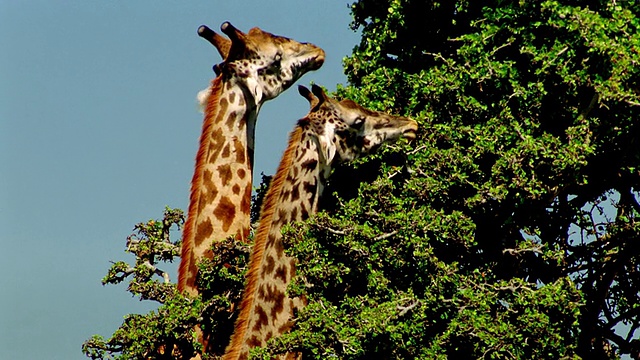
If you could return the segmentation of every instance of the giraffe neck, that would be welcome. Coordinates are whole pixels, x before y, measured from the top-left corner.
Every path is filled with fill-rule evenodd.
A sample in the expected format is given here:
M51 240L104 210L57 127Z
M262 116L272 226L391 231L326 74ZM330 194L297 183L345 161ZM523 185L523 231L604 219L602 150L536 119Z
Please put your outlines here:
M258 231L255 237L247 277L247 282L240 307L239 315L230 344L223 359L246 359L251 348L265 345L270 338L282 334L290 328L293 311L299 304L299 300L290 299L286 294L287 287L295 273L295 260L284 254L281 233L282 225L292 222L304 220L317 211L317 204L329 169L320 166L317 141L302 126L298 126L290 135L289 143L263 203Z
M226 81L219 77L213 81L205 109L205 115L191 188L188 215L183 232L182 255L179 271L178 289L192 296L198 295L196 284L197 262L203 257L212 257L210 248L213 242L218 241L234 236L240 240L247 238L250 228L250 206L252 186L253 138L258 109L252 98L246 94L244 88L236 85L232 80Z

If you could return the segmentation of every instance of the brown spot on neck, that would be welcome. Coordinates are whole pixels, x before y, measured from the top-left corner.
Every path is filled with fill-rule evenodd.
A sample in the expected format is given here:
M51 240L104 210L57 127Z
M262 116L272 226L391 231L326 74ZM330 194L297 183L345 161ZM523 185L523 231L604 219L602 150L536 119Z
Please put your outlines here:
M302 169L308 171L312 171L317 167L318 163L319 162L315 159L309 159L302 163L301 166Z
M245 148L242 143L241 141L236 138L235 140L234 138L234 146L236 154L236 162L239 164L244 164L246 160Z
M220 180L222 186L224 187L228 185L232 178L232 174L231 167L229 164L225 164L217 167L218 176Z
M206 151L206 153L210 154L207 160L210 163L215 162L223 149L224 139L223 131L219 128L211 130L210 139Z
M227 196L223 196L220 201L217 207L214 211L214 216L222 222L222 227L223 231L227 232L234 220L236 211L235 206Z
M198 207L198 213L202 213L205 206L214 202L217 196L218 192L216 185L212 182L213 175L211 171L205 170L203 174L203 182L202 195L199 200Z
M245 188L244 196L242 198L240 206L240 210L242 214L249 215L251 210L251 202L252 184L250 181Z
M195 242L196 246L198 246L213 233L213 229L211 221L207 218L206 220L198 224L197 227L195 238Z
M237 119L237 115L235 111L231 111L226 119L226 125L229 131L234 131L235 126L236 128Z
M260 330L262 327L268 325L269 322L267 313L266 313L262 307L257 307L255 311L256 314L258 318L258 320L255 324L253 330L256 331Z
M225 144L222 151L220 156L224 159L229 157L230 153L230 144L228 143L226 144Z

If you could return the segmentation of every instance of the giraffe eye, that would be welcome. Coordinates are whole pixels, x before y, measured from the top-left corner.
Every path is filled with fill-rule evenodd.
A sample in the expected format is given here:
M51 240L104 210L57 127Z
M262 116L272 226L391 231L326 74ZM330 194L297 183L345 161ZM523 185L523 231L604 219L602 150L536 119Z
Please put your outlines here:
M271 63L271 67L277 71L281 68L281 61L282 57L281 54L278 53L274 58L274 60L272 64Z
M355 119L355 120L351 126L352 128L357 129L361 129L364 124L364 118L360 117L359 117Z
M281 61L282 57L280 53L277 53L274 57L272 62L267 64L264 68L263 68L258 71L262 74L271 75L277 74L276 73L280 72L281 66Z

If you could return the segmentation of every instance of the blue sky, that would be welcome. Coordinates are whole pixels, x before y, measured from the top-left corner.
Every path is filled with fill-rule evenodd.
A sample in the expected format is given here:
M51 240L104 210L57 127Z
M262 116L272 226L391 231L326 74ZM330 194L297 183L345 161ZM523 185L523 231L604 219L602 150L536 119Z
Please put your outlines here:
M309 85L310 80L334 90L337 83L345 83L341 62L360 39L350 28L349 0L313 1L163 1L87 0L65 1L39 0L0 0L0 194L0 359L85 359L80 350L82 342L93 334L109 335L121 324L124 314L148 311L150 305L133 299L121 286L101 286L100 281L113 261L125 259L124 244L135 223L161 217L164 206L186 208L202 116L197 110L195 95L214 77L210 67L221 60L212 45L196 36L196 28L203 23L215 30L227 19L244 32L256 25L269 32L316 44L326 50L326 62L320 70L306 75L297 83ZM295 120L305 115L309 105L293 88L263 106L256 131L256 175L273 173Z

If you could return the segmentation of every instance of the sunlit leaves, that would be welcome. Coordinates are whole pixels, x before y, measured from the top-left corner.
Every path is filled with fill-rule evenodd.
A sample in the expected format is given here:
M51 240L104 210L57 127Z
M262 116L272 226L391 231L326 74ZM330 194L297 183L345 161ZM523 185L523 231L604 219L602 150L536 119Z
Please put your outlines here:
M602 335L588 330L610 309L623 312L638 297L630 280L601 285L598 271L607 271L609 261L624 261L630 275L638 273L636 255L618 253L633 232L615 232L620 226L634 222L634 200L619 199L617 217L598 224L580 209L618 188L627 193L640 187L637 135L639 67L638 8L633 2L563 1L525 2L445 2L398 0L362 0L353 4L354 26L362 30L362 40L344 64L351 87L339 88L337 93L375 109L413 117L422 125L419 137L412 145L399 144L373 159L387 161L393 154L404 153L404 161L392 166L359 164L355 169L367 172L356 196L338 201L330 216L321 215L303 227L294 227L287 237L292 254L299 258L301 279L294 287L297 294L307 293L310 305L298 315L297 331L280 340L280 348L297 348L310 358L533 358L614 357ZM575 227L588 234L588 242L575 246ZM606 322L627 321L637 327L638 321L611 314ZM331 185L339 191L349 179L336 176ZM607 337L623 348L622 352L633 352L619 338ZM400 299L416 305L404 312ZM615 294L604 305L601 294ZM375 170L381 178L369 176Z

